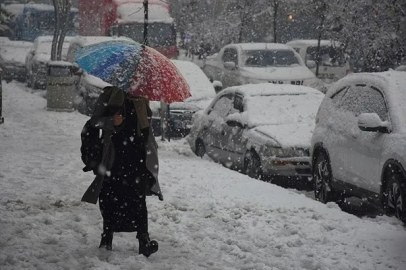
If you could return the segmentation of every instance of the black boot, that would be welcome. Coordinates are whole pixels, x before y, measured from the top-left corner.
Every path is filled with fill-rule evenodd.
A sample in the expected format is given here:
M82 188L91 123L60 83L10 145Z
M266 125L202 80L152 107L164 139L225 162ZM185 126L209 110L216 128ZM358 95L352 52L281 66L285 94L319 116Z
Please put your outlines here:
M151 241L148 233L144 233L142 234L137 236L137 237L139 240L139 254L142 254L148 258L150 255L158 251L158 245L157 241L153 240Z
M101 241L99 247L100 248L104 247L107 250L112 250L112 244L113 236L113 232L103 232L101 235Z

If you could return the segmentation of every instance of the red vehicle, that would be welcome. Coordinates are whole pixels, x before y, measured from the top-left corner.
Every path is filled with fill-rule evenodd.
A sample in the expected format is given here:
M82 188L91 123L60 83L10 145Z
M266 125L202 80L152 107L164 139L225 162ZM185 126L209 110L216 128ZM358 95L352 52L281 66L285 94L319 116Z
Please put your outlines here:
M144 30L144 15L143 0L79 0L79 19L80 27L79 29L80 35L87 36L125 36L143 44ZM176 43L176 33L174 24L174 20L170 15L169 4L159 1L149 1L148 12L148 45L154 48L169 58L176 58L179 52Z

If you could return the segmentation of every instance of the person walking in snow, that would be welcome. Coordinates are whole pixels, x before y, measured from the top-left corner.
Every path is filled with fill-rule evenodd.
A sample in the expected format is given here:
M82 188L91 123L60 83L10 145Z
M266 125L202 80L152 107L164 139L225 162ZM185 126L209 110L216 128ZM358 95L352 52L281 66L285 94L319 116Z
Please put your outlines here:
M139 253L147 257L158 250L158 243L154 240L150 240L148 229L148 216L146 204L146 196L156 195L163 200L158 181L158 168L157 145L151 130L150 119L152 113L147 99L137 96L132 96L125 93L118 87L106 87L97 100L93 114L90 120L93 127L100 128L103 132L103 148L102 161L98 168L95 179L83 196L82 201L96 204L99 199L99 205L103 221L103 231L99 248L105 248L112 251L113 232L137 232L136 237L139 241Z

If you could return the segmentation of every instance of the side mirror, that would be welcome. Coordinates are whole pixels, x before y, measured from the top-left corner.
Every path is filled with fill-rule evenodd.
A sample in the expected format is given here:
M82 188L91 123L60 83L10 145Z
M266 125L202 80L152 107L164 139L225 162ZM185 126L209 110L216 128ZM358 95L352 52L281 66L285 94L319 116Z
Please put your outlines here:
M243 124L238 121L234 120L227 120L227 122L226 122L228 126L233 127L237 127L242 128L244 127Z
M317 67L316 66L316 62L313 60L307 60L306 62L306 66L310 69Z
M373 132L385 133L389 133L388 123L386 120L385 122L381 120L379 116L375 113L361 113L359 117L358 118L358 126L362 131Z
M216 93L220 92L223 88L223 86L221 82L216 80L211 82L213 83L212 84L214 88Z
M235 70L237 68L236 63L229 61L230 62L225 62L224 65L225 69L231 70Z

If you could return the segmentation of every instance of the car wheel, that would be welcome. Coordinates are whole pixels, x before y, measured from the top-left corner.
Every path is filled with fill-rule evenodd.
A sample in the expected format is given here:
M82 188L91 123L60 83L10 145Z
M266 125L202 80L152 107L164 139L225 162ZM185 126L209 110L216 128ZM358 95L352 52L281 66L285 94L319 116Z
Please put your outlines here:
M318 201L325 203L332 201L338 202L342 200L338 198L331 185L331 182L333 178L331 164L327 155L325 152L320 152L317 157L316 160L313 171L314 190L315 198Z
M206 149L204 143L201 139L198 139L196 142L195 154L199 157L203 158L203 157L206 153Z
M394 215L400 220L406 223L406 182L398 175L394 174L390 176L386 189L385 200L385 208L387 216L392 216Z
M261 165L260 159L258 155L253 151L252 150L248 152L247 152L245 156L245 172L249 177L257 179L261 179L262 178Z

